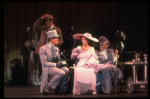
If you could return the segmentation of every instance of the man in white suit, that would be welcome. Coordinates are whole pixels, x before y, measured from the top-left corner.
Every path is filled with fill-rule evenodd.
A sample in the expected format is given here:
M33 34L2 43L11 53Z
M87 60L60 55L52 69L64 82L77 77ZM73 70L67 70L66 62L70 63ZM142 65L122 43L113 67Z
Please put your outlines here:
M63 85L63 84L65 80L66 78L67 80L69 69L66 67L62 65L64 65L62 61L61 60L58 47L54 46L57 45L59 42L58 36L60 35L57 35L57 31L55 30L50 30L52 31L48 31L47 34L48 43L44 45L41 48L40 46L39 54L42 66L42 75L40 88L40 92L44 94L48 94L49 91L54 89L56 88L58 84ZM50 81L49 83L48 80L48 75L52 75L53 77Z

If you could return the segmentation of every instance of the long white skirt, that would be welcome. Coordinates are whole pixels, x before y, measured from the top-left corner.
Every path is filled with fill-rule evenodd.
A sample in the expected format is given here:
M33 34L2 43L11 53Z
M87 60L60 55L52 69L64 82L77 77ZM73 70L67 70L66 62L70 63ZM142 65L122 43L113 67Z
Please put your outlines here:
M91 93L96 94L96 75L94 71L95 70L91 68L77 67L75 68L74 69L74 82L73 91L73 95L82 94Z

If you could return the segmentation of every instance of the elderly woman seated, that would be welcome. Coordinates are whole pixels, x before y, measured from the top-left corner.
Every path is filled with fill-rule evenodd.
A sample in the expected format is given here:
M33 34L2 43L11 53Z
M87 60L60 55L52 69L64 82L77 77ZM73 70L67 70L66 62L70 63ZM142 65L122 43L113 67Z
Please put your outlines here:
M116 65L115 63L117 60L117 55L118 51L116 49L115 53L113 49L109 49L108 47L109 45L109 41L106 37L102 36L100 36L99 39L99 50L96 50L96 55L98 56L99 62L100 64L104 64L110 62L108 63L112 64L112 67L108 69L103 70L99 72L102 76L101 81L101 85L102 91L103 93L107 93L108 94L112 92L112 87L113 83L115 87L115 93L116 91L116 86L119 78L120 80L122 76L120 69L114 66Z

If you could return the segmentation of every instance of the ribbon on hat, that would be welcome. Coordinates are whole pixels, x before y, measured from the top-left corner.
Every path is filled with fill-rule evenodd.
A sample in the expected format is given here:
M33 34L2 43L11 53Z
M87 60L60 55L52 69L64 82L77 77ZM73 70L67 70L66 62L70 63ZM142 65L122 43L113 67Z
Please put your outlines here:
M88 33L85 33L84 36L88 37L92 37L92 35Z

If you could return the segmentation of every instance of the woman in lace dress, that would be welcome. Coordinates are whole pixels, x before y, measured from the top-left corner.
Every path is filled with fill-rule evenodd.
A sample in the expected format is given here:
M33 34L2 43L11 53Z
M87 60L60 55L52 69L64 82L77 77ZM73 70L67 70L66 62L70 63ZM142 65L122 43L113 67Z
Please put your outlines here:
M91 34L87 33L83 34L76 34L72 37L77 40L81 40L82 45L77 47L78 48L74 48L72 51L71 57L72 59L77 58L79 60L74 69L74 80L73 91L73 95L84 94L89 93L96 94L96 73L100 70L106 69L107 68L111 66L108 64L99 64L98 57L96 56L94 47L89 46L88 41L89 43L89 39L91 41L98 42L98 40L97 39L92 37Z

